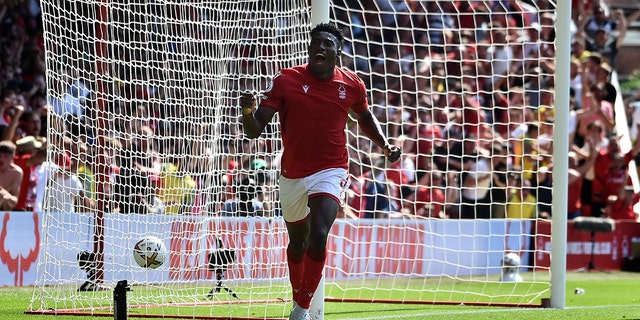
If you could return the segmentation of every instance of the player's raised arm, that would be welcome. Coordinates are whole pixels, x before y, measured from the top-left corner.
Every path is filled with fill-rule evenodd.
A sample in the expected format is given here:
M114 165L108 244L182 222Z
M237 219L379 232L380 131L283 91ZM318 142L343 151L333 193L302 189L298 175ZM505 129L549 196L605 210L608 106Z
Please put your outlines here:
M358 124L365 134L368 137L375 143L382 148L384 153L388 160L392 162L397 161L400 157L401 153L401 149L397 146L390 144L384 134L381 127L379 122L373 115L369 109L368 109L360 113L356 113Z
M256 110L256 97L251 93L242 93L239 99L239 103L242 109L243 129L248 138L258 138L266 126L271 120L276 111L274 109L266 107L258 107Z

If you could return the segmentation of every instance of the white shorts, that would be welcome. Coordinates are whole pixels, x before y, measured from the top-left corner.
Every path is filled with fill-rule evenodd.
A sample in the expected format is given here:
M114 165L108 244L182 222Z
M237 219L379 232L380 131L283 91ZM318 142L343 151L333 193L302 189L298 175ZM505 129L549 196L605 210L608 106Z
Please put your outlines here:
M347 170L340 168L329 168L307 177L296 179L290 179L280 176L279 180L280 194L280 199L283 217L286 222L296 222L305 219L309 213L308 200L311 197L323 195L332 197L342 206L345 200L346 194L349 185Z

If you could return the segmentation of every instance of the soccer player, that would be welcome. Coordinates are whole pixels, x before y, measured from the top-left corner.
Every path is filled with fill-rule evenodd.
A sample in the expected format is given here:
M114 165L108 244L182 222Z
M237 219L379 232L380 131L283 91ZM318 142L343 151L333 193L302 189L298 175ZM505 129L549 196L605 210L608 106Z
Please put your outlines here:
M361 129L377 146L381 147L387 159L392 162L398 161L401 154L400 148L389 143L379 123L369 110L365 84L355 73L337 66L343 42L341 30L331 24L323 23L311 29L307 63L291 68L282 69L272 80L256 109L256 99L252 93L241 94L239 101L242 108L244 133L250 138L258 138L275 113L279 113L280 127L284 148L279 183L282 212L287 226L289 240L287 256L294 303L289 319L310 319L309 310L312 297L321 279L326 257L326 243L330 229L342 205L348 184L348 158L345 129L349 113L353 113Z

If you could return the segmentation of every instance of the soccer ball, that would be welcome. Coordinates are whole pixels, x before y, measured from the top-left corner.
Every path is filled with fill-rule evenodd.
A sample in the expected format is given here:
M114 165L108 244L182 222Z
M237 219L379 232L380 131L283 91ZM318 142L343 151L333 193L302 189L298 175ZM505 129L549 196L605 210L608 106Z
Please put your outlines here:
M144 268L155 269L161 266L165 261L167 255L167 251L163 241L156 237L152 236L147 236L137 241L133 249L133 254L135 262L140 266Z
M510 252L505 255L502 262L503 262L503 266L510 267L519 267L521 262L520 256L516 253Z
M505 255L502 260L502 268L501 281L506 282L521 282L523 281L522 277L519 273L519 269L521 264L521 260L520 256L516 253L510 252Z

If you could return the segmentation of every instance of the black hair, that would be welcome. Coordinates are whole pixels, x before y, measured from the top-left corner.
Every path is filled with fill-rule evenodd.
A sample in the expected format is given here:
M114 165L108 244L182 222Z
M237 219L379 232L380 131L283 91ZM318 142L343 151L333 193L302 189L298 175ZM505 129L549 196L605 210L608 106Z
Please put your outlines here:
M24 122L28 121L29 120L37 113L34 111L28 110L30 111L26 111L20 116L19 121Z
M341 29L338 28L338 27L331 23L320 23L313 28L310 33L311 37L315 35L320 32L327 32L331 34L336 37L340 44L342 44L344 40L344 36Z
M11 154L11 155L15 154L16 148L15 144L11 141L7 140L2 140L4 141L0 141L0 154Z

